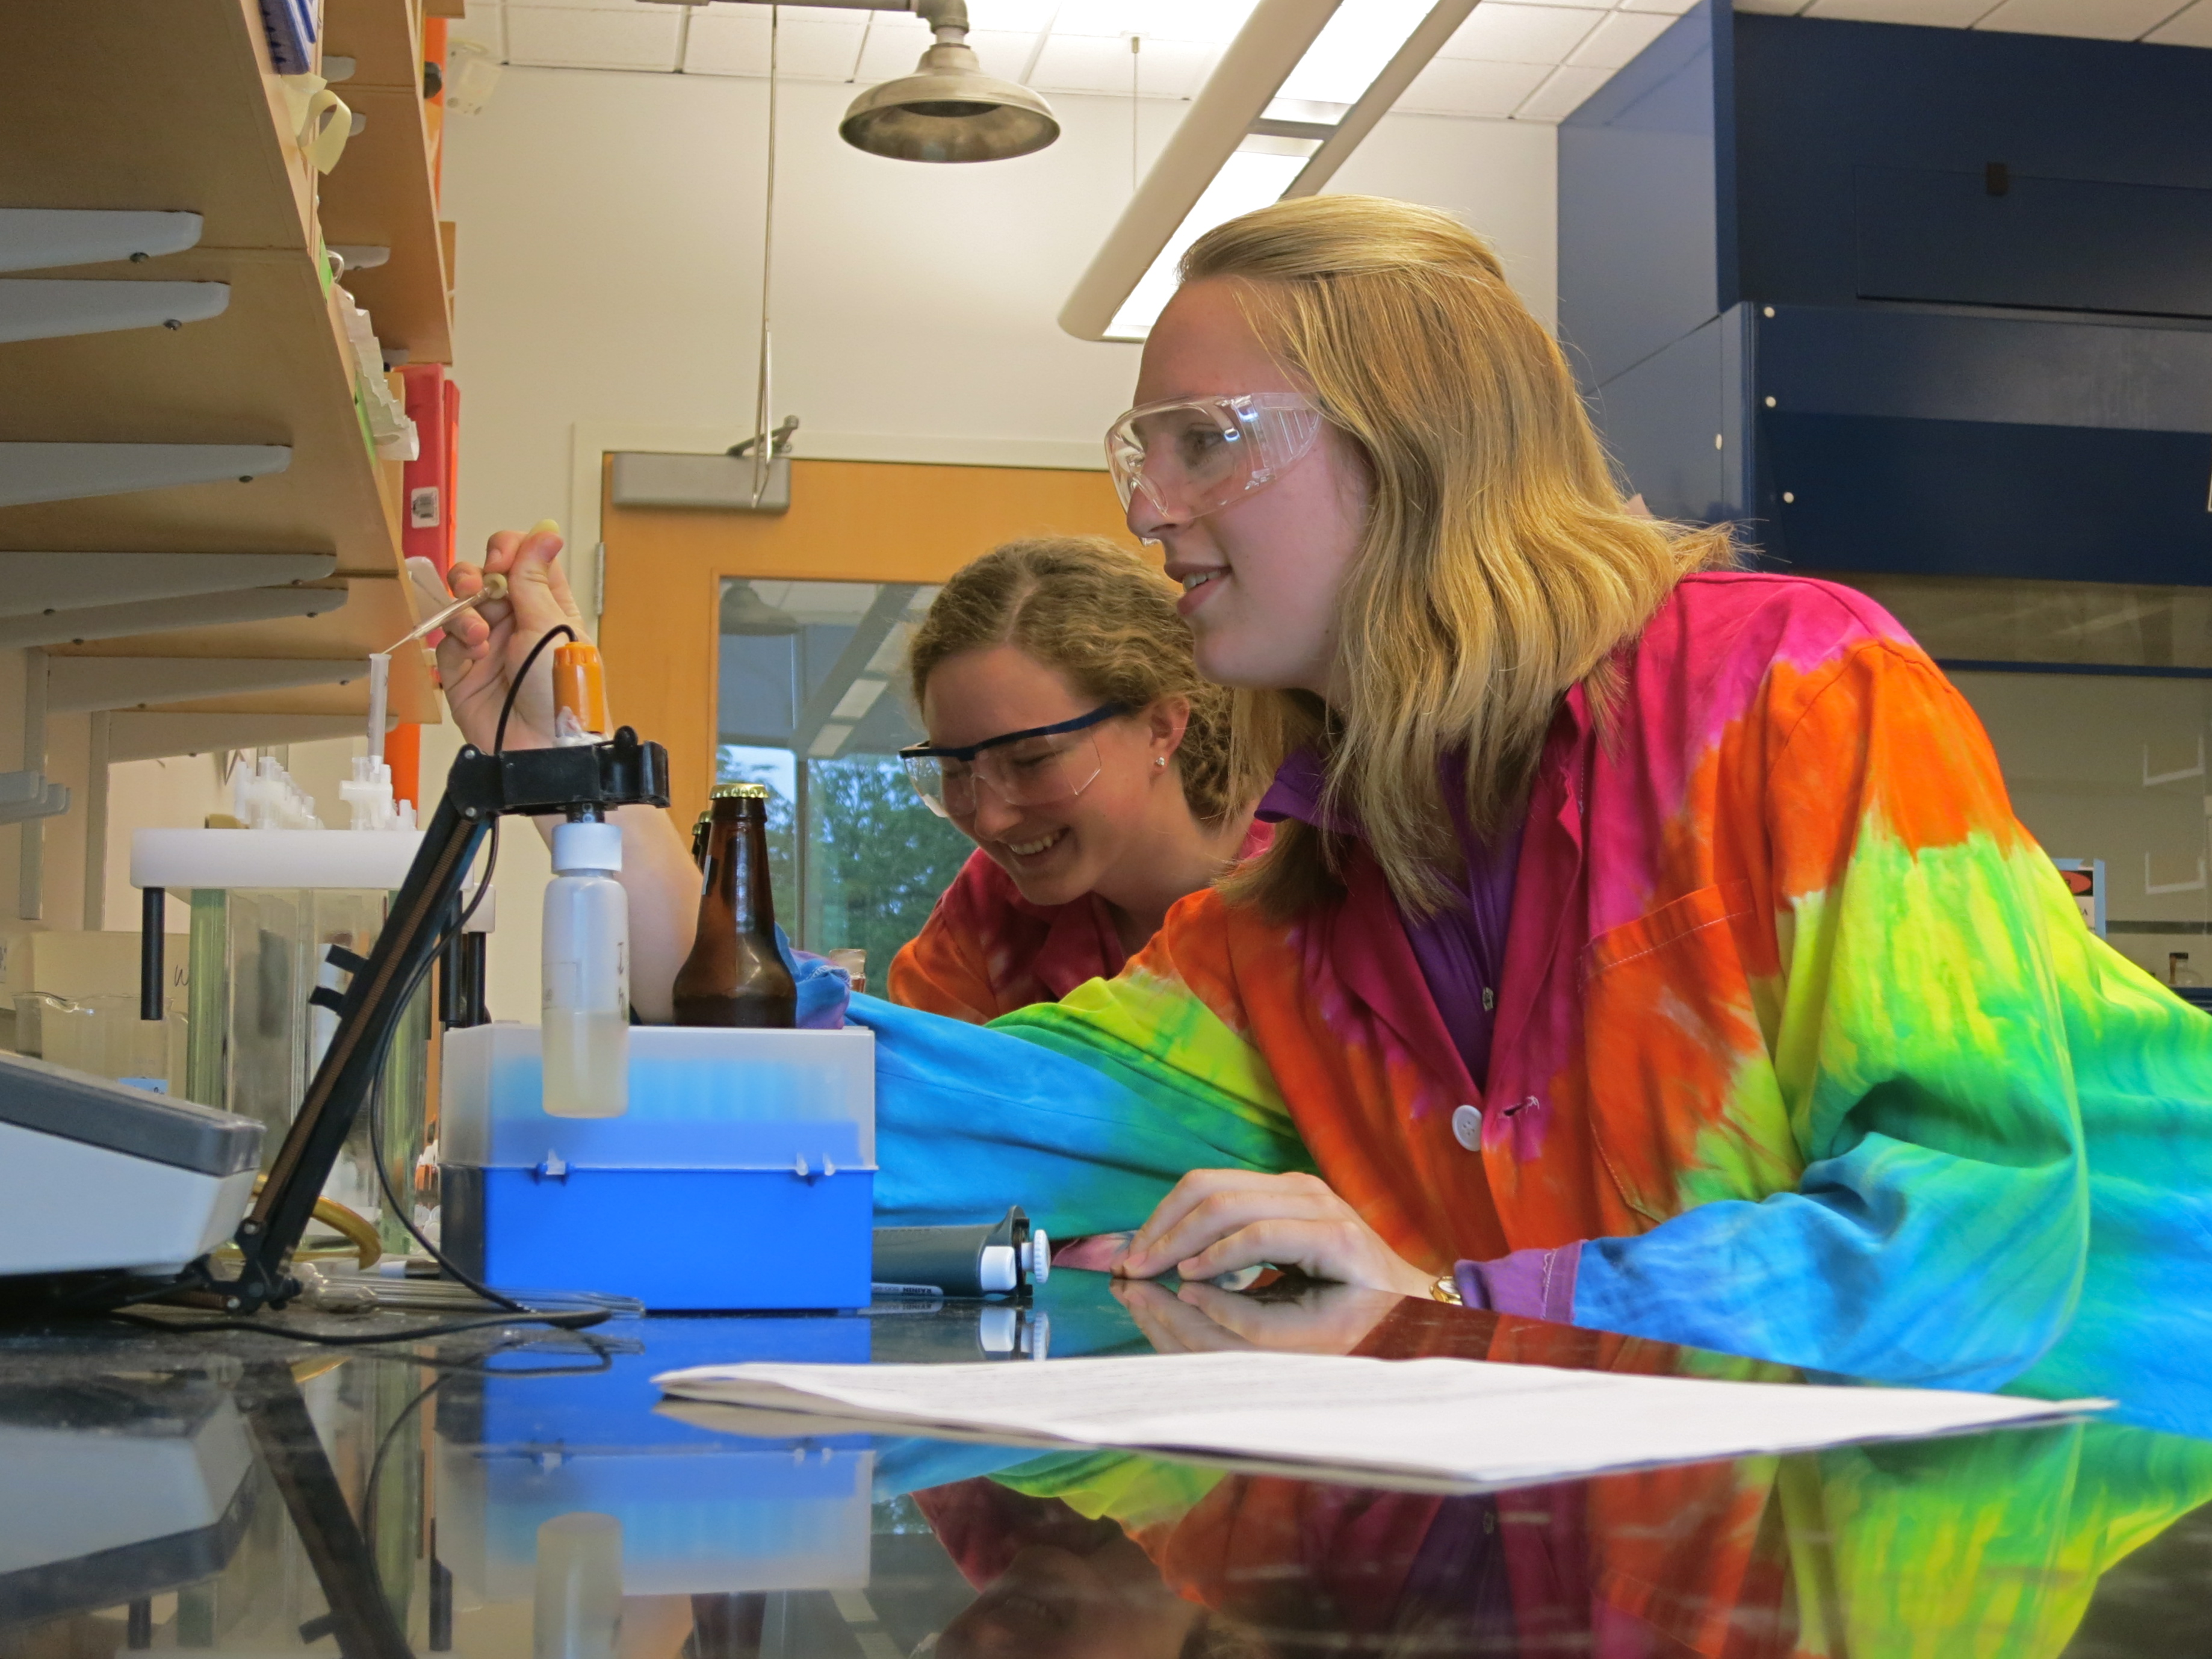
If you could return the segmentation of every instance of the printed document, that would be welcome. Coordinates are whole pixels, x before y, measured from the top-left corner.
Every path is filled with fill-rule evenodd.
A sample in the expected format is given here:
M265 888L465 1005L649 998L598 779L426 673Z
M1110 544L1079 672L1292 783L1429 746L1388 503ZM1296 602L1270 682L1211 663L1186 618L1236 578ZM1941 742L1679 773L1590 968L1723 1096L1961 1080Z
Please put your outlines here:
M1441 1358L1407 1360L1243 1352L1044 1362L863 1365L757 1363L678 1370L654 1379L675 1400L748 1408L723 1420L734 1432L774 1433L768 1413L835 1419L841 1428L1050 1447L1111 1448L1294 1473L1339 1474L1383 1484L1453 1489L1511 1485L1619 1469L1935 1435L2052 1420L2109 1402L2054 1402L1954 1391L1727 1381L1578 1370ZM714 1425L714 1412L663 1407L697 1424Z

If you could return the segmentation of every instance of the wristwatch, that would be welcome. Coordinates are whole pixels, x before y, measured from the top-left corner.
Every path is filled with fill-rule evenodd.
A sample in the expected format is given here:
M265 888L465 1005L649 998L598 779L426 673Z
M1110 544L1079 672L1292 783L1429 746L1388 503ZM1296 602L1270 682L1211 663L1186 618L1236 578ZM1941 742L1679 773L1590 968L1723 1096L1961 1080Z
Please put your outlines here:
M1465 1306L1464 1300L1455 1274L1447 1274L1436 1278L1431 1287L1431 1297L1437 1302L1456 1306Z

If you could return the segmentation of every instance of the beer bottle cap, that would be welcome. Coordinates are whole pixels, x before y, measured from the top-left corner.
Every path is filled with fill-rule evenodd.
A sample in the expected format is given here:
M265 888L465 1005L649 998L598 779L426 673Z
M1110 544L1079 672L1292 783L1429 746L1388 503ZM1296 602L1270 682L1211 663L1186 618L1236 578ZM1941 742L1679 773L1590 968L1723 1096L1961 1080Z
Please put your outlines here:
M574 732L605 734L610 730L602 660L596 647L587 642L570 642L555 647L553 676L557 726L564 736L572 726Z
M750 782L718 784L711 789L710 798L715 799L732 799L767 800L771 792L766 785Z

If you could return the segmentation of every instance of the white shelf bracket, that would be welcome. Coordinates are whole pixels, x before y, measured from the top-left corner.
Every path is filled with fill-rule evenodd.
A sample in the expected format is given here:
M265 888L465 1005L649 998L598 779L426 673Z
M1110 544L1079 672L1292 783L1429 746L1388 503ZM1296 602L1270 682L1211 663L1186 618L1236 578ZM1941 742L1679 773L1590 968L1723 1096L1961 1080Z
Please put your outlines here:
M0 506L93 497L234 478L244 482L288 468L293 453L289 446L249 445L0 442Z
M0 280L0 343L161 326L173 330L221 314L228 306L229 285L220 282L152 282L32 278Z
M0 270L22 270L129 259L136 261L188 249L198 244L204 226L201 216L195 212L121 210L52 210L0 208Z

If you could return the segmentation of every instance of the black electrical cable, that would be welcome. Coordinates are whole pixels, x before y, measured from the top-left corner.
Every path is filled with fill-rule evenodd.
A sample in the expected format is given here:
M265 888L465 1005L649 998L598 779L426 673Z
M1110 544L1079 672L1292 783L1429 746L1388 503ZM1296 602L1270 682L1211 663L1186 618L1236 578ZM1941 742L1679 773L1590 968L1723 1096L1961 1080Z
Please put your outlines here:
M404 1229L447 1276L495 1306L521 1315L533 1314L525 1304L496 1291L461 1269L414 1223L411 1202L402 1202L386 1165L381 1086L371 1089L368 1103L372 1162L386 1204ZM402 1008L414 997L434 963L452 939L459 936L489 891L497 860L499 822L495 814L489 827L490 841L484 874L475 896L457 921L438 939L398 998ZM495 732L494 755L502 753L507 724L520 689L537 658L557 635L565 635L572 643L578 638L573 628L565 623L554 625L534 644L509 684ZM379 1067L389 1064L388 1049ZM536 1315L550 1324L555 1316Z
M478 1329L503 1328L519 1322L516 1316L434 1322L400 1332L349 1334L313 1333L255 1319L228 1318L194 1321L171 1320L115 1310L106 1316L149 1329L169 1333L251 1332L318 1346L337 1347L366 1347L441 1338ZM560 1330L582 1330L605 1322L613 1316L601 1309L564 1314L534 1313L524 1309L520 1322L543 1324Z
M386 1162L382 1103L382 1068L390 1063L387 1048L368 1098L370 1157L386 1203L393 1217L446 1275L496 1307L554 1323L559 1316L538 1315L521 1303L489 1287L458 1267L436 1244L431 1242L413 1219L411 1201L404 1202L396 1190ZM402 1008L413 998L443 948L444 939L427 955L398 1000ZM465 915L444 939L450 939L465 922Z
M560 623L548 629L532 648L511 681L504 700L495 732L493 754L503 753L507 726L520 691L530 669L538 657L557 635L565 635L570 642L578 642L578 636L574 629L566 623Z
M362 1487L361 1530L365 1537L374 1540L381 1479L388 1454L400 1428L456 1373L527 1377L605 1373L612 1369L613 1351L587 1335L580 1340L596 1357L596 1363L495 1369L488 1363L498 1355L526 1346L542 1338L520 1338L497 1346L468 1364L439 1365L434 1377L398 1412L380 1436ZM372 1550L370 1559L371 1571L381 1577ZM419 1358L410 1363L423 1364Z

